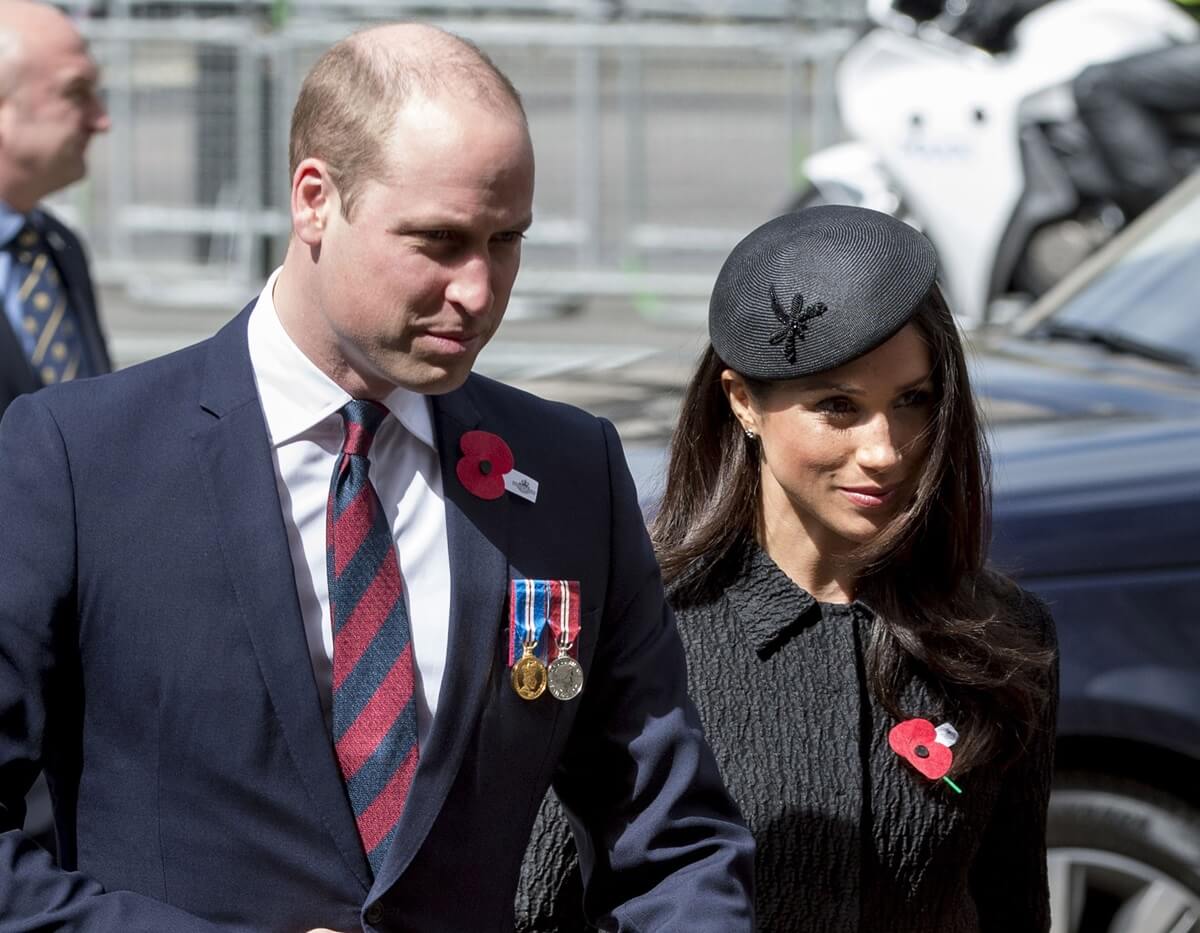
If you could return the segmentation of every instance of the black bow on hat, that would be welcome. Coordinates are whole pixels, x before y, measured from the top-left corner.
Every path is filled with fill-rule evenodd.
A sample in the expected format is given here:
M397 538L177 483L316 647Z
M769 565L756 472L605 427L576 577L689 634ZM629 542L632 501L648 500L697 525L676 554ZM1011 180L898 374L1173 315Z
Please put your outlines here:
M789 379L833 369L875 348L902 329L936 282L937 256L931 243L911 226L887 214L863 208L839 205L812 207L779 217L755 229L736 246L720 270L709 305L709 335L715 351L728 366L751 378L767 380Z

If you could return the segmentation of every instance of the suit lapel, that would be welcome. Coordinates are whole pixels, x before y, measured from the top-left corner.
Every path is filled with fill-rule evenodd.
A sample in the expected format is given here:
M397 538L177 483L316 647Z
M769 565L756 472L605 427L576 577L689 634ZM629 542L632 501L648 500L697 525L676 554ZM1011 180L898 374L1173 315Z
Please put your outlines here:
M372 891L377 895L391 888L421 846L446 799L480 715L494 662L508 580L509 496L487 501L468 492L457 478L454 468L460 456L459 439L464 432L480 426L480 415L470 397L471 380L462 389L432 399L445 503L451 582L448 654L438 707L404 811L399 830Z
M255 654L286 743L315 810L320 815L346 863L367 890L370 874L321 710L295 587L294 572L276 486L274 464L250 363L246 332L249 307L210 341L200 405L213 416L211 423L192 435L203 486L218 526L223 553Z
M41 388L42 384L34 372L17 335L13 330L7 315L0 311L0 370L6 374L5 381L11 385L15 394L31 392Z

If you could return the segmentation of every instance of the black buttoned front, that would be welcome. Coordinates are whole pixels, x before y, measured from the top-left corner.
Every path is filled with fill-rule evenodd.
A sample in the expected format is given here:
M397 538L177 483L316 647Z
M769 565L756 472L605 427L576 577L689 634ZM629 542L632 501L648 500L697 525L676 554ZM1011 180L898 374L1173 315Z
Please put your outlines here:
M386 912L380 903L374 903L367 908L364 915L366 923L373 926L380 924L383 920Z

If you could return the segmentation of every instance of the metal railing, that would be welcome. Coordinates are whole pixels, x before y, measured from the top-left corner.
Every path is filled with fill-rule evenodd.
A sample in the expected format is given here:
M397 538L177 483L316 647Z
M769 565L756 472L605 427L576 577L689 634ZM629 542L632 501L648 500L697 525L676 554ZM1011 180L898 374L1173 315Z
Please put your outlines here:
M636 18L624 7L620 18L596 19L591 0L528 0L569 6L572 16L517 17L507 5L486 15L422 17L478 42L510 76L525 98L539 164L535 214L517 294L568 303L599 294L697 297L707 293L718 261L743 233L787 205L801 156L838 134L831 85L833 65L856 32L843 18L800 19L796 11L836 5L786 0L777 20ZM247 297L282 255L288 231L287 135L290 112L303 75L322 50L362 22L330 17L342 7L303 8L309 0L293 0L290 19L272 26L267 3L254 15L139 16L134 3L111 4L106 16L83 16L79 22L102 66L113 129L93 144L89 179L54 199L88 237L99 277L157 305L226 305ZM777 0L732 0L768 10Z

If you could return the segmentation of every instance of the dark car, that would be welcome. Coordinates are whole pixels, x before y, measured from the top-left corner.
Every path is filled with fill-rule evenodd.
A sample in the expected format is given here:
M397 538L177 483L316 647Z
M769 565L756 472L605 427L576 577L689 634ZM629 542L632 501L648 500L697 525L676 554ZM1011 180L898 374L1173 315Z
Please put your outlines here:
M977 338L975 377L993 426L995 507L992 561L1050 602L1057 623L1061 653L1061 699L1055 787L1048 830L1055 933L1182 933L1200 930L1200 176L1195 176L1006 331Z

